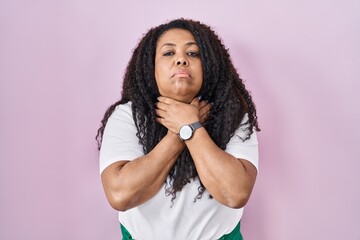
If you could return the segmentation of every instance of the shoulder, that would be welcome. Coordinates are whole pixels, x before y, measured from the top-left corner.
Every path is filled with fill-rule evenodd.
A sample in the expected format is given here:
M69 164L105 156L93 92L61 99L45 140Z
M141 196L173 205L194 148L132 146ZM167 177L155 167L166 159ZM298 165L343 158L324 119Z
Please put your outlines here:
M131 102L127 102L127 103L116 106L114 111L111 116L111 118L115 119L120 118L122 118L126 116L131 116L132 118L132 104Z
M126 102L128 103L121 104L115 107L115 108L108 120L106 124L105 131L105 132L110 128L114 128L123 127L131 125L134 125L134 123L132 111L132 103L130 102Z
M259 154L257 134L255 128L249 138L247 138L250 130L249 129L250 125L247 123L248 119L247 113L243 119L238 129L237 129L227 145L225 151L231 154L237 158L244 159L250 162L258 169Z
M235 131L234 136L240 137L242 139L246 139L248 137L250 125L248 122L249 118L248 119L248 114L246 113L243 118L237 130ZM256 139L256 132L254 129L253 132L250 137L250 138L254 136L255 136Z

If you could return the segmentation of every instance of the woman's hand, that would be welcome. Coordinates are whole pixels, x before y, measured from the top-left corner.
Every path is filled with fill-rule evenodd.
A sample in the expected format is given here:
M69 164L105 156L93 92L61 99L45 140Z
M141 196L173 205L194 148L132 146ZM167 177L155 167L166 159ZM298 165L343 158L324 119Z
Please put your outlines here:
M245 159L239 159L219 148L209 135L205 128L200 128L194 134L191 139L182 142L189 151L193 160L200 179L206 189L217 201L226 206L233 208L240 208L244 206L249 198L256 179L257 171L256 167L251 163ZM157 121L168 129L169 131L177 134L181 126L198 121L204 124L212 105L205 102L201 102L196 98L189 104L181 102L165 97L159 97L156 112L158 116Z
M179 130L181 126L193 123L199 121L202 123L204 123L211 107L212 106L204 101L200 102L197 98L194 98L192 102L189 104L177 101L170 98L164 97L159 97L155 107L157 107L156 112L158 117L156 120L161 124L174 133L178 134Z
M202 102L199 102L198 106L200 122L202 124L204 124L207 119L208 115L209 115L210 111L212 105L209 103L205 101L200 101ZM193 102L195 100L194 98ZM197 101L197 98L196 99Z

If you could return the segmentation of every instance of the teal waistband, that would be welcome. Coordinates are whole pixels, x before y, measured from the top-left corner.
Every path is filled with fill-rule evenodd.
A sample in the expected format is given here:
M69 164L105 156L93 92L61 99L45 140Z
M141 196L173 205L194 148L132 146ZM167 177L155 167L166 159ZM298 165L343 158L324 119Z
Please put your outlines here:
M241 235L240 228L240 221L235 228L234 227L233 231L228 234L226 234L219 238L218 240L243 240L242 233ZM120 224L121 232L123 237L122 240L134 240L131 235L124 226Z
M133 240L132 236L131 235L124 226L120 224L122 236L122 240Z

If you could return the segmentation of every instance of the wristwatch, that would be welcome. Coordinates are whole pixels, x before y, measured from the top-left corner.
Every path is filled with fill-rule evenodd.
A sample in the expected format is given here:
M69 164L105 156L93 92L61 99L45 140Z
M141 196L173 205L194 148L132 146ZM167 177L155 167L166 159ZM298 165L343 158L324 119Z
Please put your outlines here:
M202 126L200 122L196 122L191 124L182 126L179 131L179 136L182 141L185 141L190 139L195 131Z

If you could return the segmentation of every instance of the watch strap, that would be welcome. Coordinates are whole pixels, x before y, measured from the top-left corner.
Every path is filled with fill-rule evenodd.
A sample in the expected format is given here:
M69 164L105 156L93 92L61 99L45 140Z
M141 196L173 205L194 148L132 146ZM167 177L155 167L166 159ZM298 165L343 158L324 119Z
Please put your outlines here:
M196 130L201 127L202 127L201 123L199 121L191 124L190 125L193 130L193 134L195 131Z

